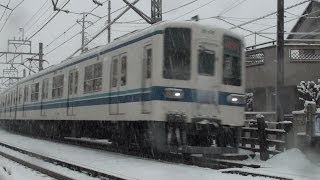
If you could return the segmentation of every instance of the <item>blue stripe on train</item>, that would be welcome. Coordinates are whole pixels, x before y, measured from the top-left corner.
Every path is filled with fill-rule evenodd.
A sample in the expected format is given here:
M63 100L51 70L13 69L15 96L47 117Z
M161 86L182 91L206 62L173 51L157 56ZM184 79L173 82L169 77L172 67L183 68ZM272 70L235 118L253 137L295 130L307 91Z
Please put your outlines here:
M215 104L233 106L245 106L232 104L227 101L227 97L231 94L235 94L233 93L225 92L207 91L185 88L178 88L183 90L184 94L184 98L179 100L169 99L165 97L165 89L169 87L156 86L150 87L150 91L147 87L146 89L128 90L132 94L126 94L127 91L123 91L118 93L108 93L103 96L99 95L95 95L95 98L88 99L87 97L79 98L75 98L70 101L66 99L57 100L41 103L28 104L17 108L18 111L26 111L33 110L46 109L63 108L72 106L75 107L88 106L109 104L128 103L132 102L149 101L157 100L164 101L190 102L197 102L205 104Z

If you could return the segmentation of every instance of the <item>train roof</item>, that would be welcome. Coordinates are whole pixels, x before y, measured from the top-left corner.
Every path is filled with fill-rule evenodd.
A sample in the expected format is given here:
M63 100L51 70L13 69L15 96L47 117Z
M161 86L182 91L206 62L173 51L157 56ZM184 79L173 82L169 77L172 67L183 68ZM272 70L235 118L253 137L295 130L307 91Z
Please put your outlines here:
M95 57L99 55L100 53L105 51L118 45L129 41L142 36L145 34L149 34L158 31L164 30L165 28L172 27L177 27L206 28L215 29L213 30L223 32L226 34L243 39L242 36L240 36L228 30L218 27L211 25L203 24L198 22L188 21L171 22L173 21L169 22L160 22L153 25L147 28L129 33L124 35L105 45L96 47L85 52L77 56L69 58L66 59L57 64L50 66L39 72L26 77L22 79L16 83L14 84L20 84L51 72L57 71L68 65L76 63L84 59L90 59ZM12 87L7 88L5 91L12 88Z

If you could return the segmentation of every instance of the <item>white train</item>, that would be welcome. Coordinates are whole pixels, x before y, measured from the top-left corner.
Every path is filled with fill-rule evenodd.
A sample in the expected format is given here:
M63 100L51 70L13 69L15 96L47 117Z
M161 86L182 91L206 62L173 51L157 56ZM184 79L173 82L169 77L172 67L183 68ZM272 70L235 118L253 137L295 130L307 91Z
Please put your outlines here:
M242 38L235 34L223 29L191 22L171 22L156 24L147 29L129 34L116 40L109 44L94 49L23 79L13 86L1 93L1 106L0 116L2 124L8 128L28 133L55 137L76 136L86 136L104 138L109 138L119 144L138 144L142 147L151 148L162 151L168 147L174 147L178 145L197 146L210 146L215 136L217 146L225 146L229 144L236 144L238 128L244 124L244 101L245 81L244 46Z

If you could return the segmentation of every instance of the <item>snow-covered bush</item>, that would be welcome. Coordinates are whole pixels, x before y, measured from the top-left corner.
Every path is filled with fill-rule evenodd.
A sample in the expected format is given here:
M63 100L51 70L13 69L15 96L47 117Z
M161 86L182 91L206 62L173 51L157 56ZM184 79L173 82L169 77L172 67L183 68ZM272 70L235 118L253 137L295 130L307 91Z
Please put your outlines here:
M245 110L248 111L253 111L253 93L246 93L246 106Z
M320 107L320 84L316 84L314 81L310 81L306 82L305 81L301 81L299 85L297 85L298 97L299 95L299 100L303 101L303 103L304 105L306 101L310 101L315 102L317 107Z

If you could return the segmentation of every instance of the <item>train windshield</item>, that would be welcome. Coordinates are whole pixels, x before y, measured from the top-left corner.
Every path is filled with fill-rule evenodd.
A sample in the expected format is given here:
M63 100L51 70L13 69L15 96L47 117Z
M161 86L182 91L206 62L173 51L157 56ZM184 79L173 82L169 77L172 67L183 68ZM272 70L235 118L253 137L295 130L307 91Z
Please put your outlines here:
M241 86L241 44L240 40L237 39L229 36L224 36L224 49L223 68L223 83L227 85L240 86Z
M215 52L212 50L208 49L205 45L201 45L199 48L198 53L198 72L200 75L207 76L213 76L215 72Z
M165 28L164 43L164 58L163 77L167 79L188 80L190 79L191 61L190 59L191 55L191 30L186 28Z

